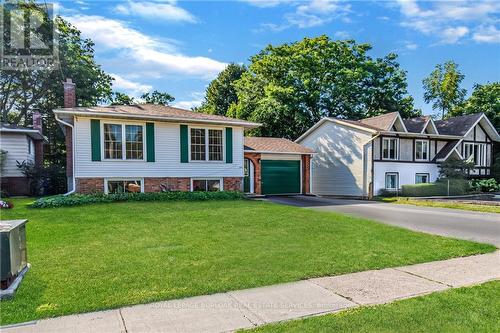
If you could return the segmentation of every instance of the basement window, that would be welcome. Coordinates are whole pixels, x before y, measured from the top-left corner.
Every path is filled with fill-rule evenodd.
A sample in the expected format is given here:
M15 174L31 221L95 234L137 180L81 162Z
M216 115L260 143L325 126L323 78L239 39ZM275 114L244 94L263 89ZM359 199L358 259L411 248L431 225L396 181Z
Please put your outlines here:
M192 182L192 191L204 191L211 192L220 191L222 190L221 181L220 179L193 179Z
M105 189L105 194L128 193L138 193L143 192L143 184L142 180L138 179L110 179L106 180Z

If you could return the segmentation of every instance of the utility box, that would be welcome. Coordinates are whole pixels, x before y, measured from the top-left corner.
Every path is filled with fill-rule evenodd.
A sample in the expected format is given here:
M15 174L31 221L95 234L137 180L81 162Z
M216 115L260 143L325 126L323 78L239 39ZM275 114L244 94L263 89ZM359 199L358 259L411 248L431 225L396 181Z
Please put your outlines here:
M28 220L24 219L25 220L10 220L0 221L0 279L0 287L2 294L9 289L15 289L29 267L27 260L26 237L26 224Z

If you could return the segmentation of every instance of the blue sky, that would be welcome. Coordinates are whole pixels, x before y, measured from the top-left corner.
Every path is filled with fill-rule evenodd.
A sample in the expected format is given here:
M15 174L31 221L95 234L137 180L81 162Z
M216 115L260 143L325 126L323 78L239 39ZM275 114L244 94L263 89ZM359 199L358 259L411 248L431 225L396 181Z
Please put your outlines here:
M370 1L333 1L323 0L301 1L280 0L260 1L256 0L238 1L79 1L64 1L57 4L59 13L79 28L85 37L95 40L97 61L115 78L114 89L136 96L153 89L168 92L176 97L175 105L187 108L200 104L207 85L228 62L248 63L248 58L269 44L279 44L325 34L335 39L354 39L358 42L368 42L374 47L370 53L375 58L391 52L397 53L402 67L407 73L410 94L415 98L416 106L423 109L426 114L432 113L431 107L423 102L422 79L431 72L434 66L447 60L454 60L466 76L463 86L470 92L474 83L500 81L500 1Z

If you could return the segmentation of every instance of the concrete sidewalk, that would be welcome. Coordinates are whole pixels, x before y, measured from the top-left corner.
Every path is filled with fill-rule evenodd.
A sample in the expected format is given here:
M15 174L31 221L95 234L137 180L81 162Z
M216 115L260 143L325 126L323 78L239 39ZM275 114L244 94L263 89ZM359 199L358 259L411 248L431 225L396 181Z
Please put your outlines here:
M227 332L274 322L333 312L362 305L379 304L412 297L452 288L476 284L500 278L500 250L494 253L401 267L355 273L337 276L311 279L291 283L204 296L126 307L121 309L67 316L16 325L9 327L2 327L1 331L7 333L34 332L60 333L73 332L104 332L108 333L123 332L129 333L146 332Z

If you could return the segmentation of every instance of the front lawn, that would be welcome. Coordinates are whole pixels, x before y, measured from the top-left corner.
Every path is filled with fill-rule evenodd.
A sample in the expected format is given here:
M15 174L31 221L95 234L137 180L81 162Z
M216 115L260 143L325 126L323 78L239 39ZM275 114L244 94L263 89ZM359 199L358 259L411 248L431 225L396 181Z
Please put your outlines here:
M265 326L252 330L252 332L288 332L364 332L368 333L377 332L406 332L410 333L417 332L423 333L446 332L454 333L461 332L500 332L500 325L498 316L500 312L500 281L494 281L477 286L450 290L416 298L404 300L389 304L370 307L364 307L333 314Z
M467 203L449 202L440 201L422 200L418 200L407 197L388 197L386 198L378 198L380 201L398 204L409 204L419 206L446 208L474 211L493 213L500 213L500 206L488 205L471 204Z
M112 308L121 306L274 284L315 277L424 262L493 251L493 246L418 233L357 218L326 212L321 212L264 202L246 200L207 202L128 202L63 208L27 209L28 199L14 200L15 209L1 211L2 219L30 218L27 225L28 257L32 266L13 301L1 301L1 323L6 324L53 316Z

